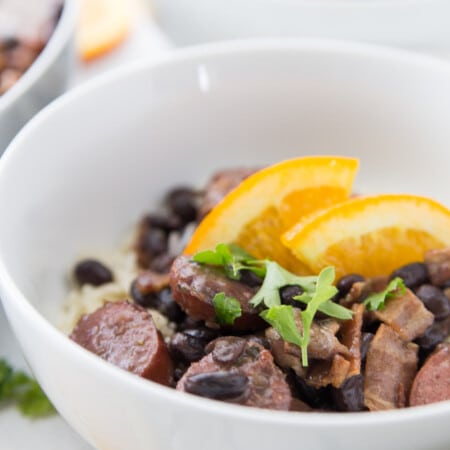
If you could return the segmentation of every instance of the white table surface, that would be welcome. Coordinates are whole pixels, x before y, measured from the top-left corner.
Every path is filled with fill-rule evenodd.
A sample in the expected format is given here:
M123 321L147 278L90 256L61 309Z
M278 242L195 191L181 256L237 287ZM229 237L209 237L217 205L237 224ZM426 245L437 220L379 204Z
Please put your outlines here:
M74 432L60 416L56 415L45 419L31 420L24 417L13 407L8 407L0 410L0 450L92 450L92 447ZM149 14L140 14L136 19L132 32L126 41L119 48L99 59L90 63L79 63L72 80L71 86L76 86L110 69L121 66L141 58L157 58L162 54L170 50L171 46L161 31L156 25ZM6 358L14 367L26 369L26 364L23 358L19 347L6 320L3 310L0 304L0 358Z

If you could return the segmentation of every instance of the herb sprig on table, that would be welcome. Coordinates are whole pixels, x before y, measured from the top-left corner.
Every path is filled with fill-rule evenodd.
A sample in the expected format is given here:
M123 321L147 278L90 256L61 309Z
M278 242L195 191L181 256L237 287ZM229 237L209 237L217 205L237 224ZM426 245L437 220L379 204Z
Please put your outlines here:
M308 359L307 350L310 340L310 329L316 313L320 311L328 316L343 320L352 319L352 312L348 309L333 302L332 298L336 295L337 289L333 284L335 277L335 271L333 267L325 267L318 276L298 276L288 271L272 260L257 260L235 245L218 244L214 250L208 250L197 253L192 259L197 263L215 266L222 269L227 277L236 280L241 279L241 270L248 270L263 279L262 285L250 302L255 307L266 307L260 312L260 316L276 330L284 340L300 347L302 351L302 366L308 366ZM239 302L234 298L226 297L224 293L217 293L213 300L218 323L231 325L242 313ZM297 327L292 306L281 304L280 289L289 285L297 285L302 289L303 293L292 298L296 301L307 305L305 310L301 312L302 334Z
M56 411L40 387L36 380L35 380L22 371L15 371L4 359L0 359L0 406L11 404L16 404L21 413L26 416L32 418L37 418L49 415L55 413Z

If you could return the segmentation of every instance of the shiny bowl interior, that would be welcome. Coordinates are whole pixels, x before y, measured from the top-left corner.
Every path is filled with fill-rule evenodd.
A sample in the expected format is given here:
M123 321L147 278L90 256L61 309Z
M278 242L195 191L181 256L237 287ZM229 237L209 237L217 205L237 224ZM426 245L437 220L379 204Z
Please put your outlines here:
M67 288L67 274L79 254L118 246L142 213L158 203L166 188L185 183L201 185L216 168L244 165L261 165L298 155L331 154L358 156L362 163L356 187L357 192L408 192L430 195L450 206L447 171L449 164L450 64L429 57L353 43L312 40L270 40L202 46L168 56L158 62L145 62L105 76L63 96L36 116L12 142L0 163L0 203L7 212L0 222L0 294L8 317L34 373L62 415L95 448L112 450L171 449L195 450L212 444L217 450L290 449L301 440L303 448L347 450L349 446L367 449L445 449L450 443L446 425L450 419L450 402L384 413L333 414L284 413L240 407L182 394L126 373L77 346L57 329Z

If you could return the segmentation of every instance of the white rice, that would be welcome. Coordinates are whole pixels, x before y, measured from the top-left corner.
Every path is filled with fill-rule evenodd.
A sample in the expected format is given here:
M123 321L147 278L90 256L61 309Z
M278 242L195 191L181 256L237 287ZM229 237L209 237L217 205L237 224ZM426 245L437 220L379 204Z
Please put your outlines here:
M116 251L102 252L95 252L91 254L80 255L78 261L86 258L95 259L103 263L112 270L114 277L114 281L100 286L85 285L80 288L76 284L72 277L70 281L71 288L64 304L61 324L60 328L65 333L69 335L82 315L91 313L102 306L106 301L113 302L131 298L129 292L132 281L137 277L139 271L135 261L135 254L128 242L123 248ZM155 323L156 327L166 339L174 334L175 330L175 324L171 322L163 315L157 311L152 309L148 309Z

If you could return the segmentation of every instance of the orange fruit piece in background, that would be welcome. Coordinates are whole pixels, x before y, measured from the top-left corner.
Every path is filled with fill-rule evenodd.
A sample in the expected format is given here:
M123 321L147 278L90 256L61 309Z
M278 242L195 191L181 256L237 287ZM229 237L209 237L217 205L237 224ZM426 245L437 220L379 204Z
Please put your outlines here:
M248 177L236 188L227 195L203 220L198 226L185 250L185 254L194 254L199 251L213 248L220 243L235 243L257 258L269 258L276 261L286 268L297 273L305 273L308 269L287 250L280 241L281 234L304 216L314 211L342 201L349 197L358 167L358 161L352 158L315 156L288 160L263 169Z
M369 277L380 275L388 275L394 270L405 264L418 261L423 261L425 252L430 249L450 246L450 210L439 203L428 198L411 195L383 195L355 198L316 212L305 218L285 233L282 237L283 244L316 274L327 265L334 265L338 277L351 273L357 273Z
M80 0L80 11L76 39L78 52L84 60L90 60L102 55L118 46L127 36L131 28L132 17L130 4L134 3L127 0Z

